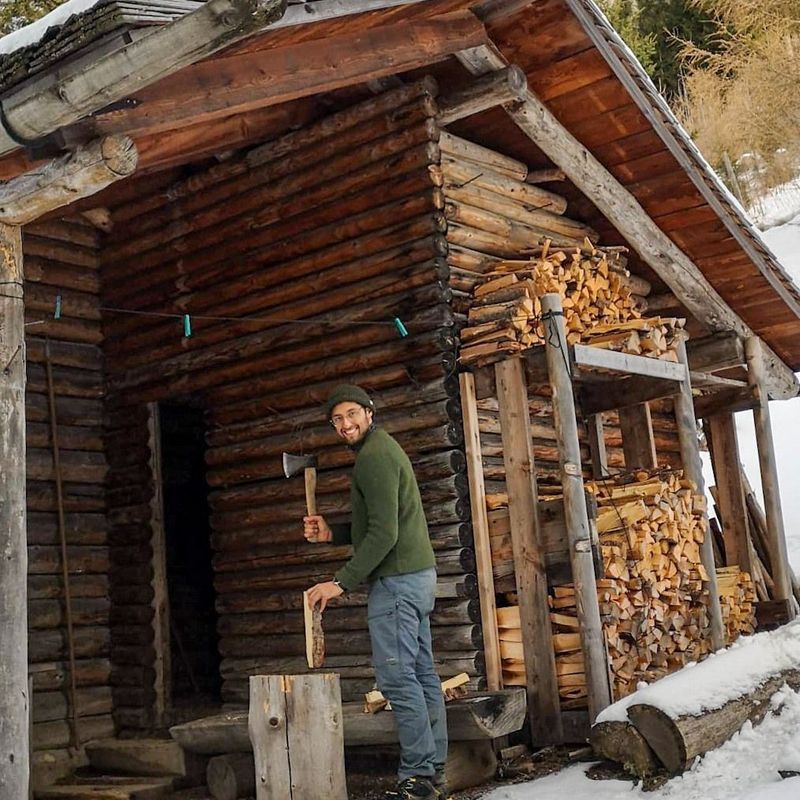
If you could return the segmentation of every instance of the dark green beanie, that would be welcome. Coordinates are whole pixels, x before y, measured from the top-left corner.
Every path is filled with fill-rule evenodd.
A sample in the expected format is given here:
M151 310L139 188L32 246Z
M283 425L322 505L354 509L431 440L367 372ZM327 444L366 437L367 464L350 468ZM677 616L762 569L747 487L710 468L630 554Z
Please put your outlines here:
M356 385L346 384L342 384L335 388L326 402L325 409L327 418L330 419L334 408L338 404L344 402L353 402L358 404L367 409L374 411L374 404L365 390Z

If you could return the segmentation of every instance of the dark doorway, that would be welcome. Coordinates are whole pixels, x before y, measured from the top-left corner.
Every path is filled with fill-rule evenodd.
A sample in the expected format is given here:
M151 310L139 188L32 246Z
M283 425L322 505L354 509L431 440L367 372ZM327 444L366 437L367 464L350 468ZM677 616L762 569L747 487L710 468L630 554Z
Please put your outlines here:
M219 701L221 688L220 661L216 628L217 623L210 537L211 533L205 463L205 423L202 409L181 405L161 404L160 409L161 458L166 572L169 602L169 612L171 701L174 712L187 707L205 706Z

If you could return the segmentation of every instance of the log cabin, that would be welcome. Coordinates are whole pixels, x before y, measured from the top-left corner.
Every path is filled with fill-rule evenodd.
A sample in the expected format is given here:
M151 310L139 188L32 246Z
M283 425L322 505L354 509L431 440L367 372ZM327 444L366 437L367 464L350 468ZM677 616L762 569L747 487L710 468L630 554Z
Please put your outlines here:
M346 516L349 454L338 445L319 408L332 386L347 379L374 393L378 420L410 453L421 487L440 574L433 640L442 677L467 672L475 691L525 686L531 739L538 744L575 740L600 709L643 672L653 678L726 643L716 567L729 598L745 573L758 589L758 621L767 625L793 617L795 584L787 562L768 404L798 394L800 293L591 0L208 0L101 0L57 9L50 23L0 39L0 243L0 409L0 542L0 745L0 780L15 800L27 794L28 766L39 789L84 762L87 741L162 734L171 727L247 704L249 675L305 672L302 591L341 565L345 549L304 545L298 527L305 507L303 482L282 476L282 451L317 454L319 511L333 518ZM686 319L666 361L583 345L556 324L568 311L519 286L535 263L564 263L621 276L627 319ZM621 553L609 515L639 514L641 497L679 497L696 521L689 593L657 608L630 567L644 559L633 544ZM372 688L364 594L354 591L325 613L326 668L339 674L344 700L355 701ZM502 327L478 360L459 359L462 331L506 317L480 308L481 289L504 272L504 305L528 298L534 330L548 312L549 334L509 348ZM636 631L608 609L621 578L670 622L657 631L672 647L643 664ZM763 511L740 474L733 414L744 409L755 418L764 491ZM698 453L698 419L711 443L721 530L707 528ZM682 603L703 609L686 627Z

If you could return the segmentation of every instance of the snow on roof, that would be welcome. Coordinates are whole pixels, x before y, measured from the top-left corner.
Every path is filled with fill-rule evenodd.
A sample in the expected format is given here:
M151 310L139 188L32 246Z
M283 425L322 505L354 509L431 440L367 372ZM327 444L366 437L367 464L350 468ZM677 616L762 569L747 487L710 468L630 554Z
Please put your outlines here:
M781 671L800 668L800 619L775 630L741 638L727 649L710 656L703 662L690 665L649 685L644 685L634 693L611 705L598 715L596 722L626 721L628 707L641 703L656 707L674 719L682 715L696 715L704 711L718 708L756 688Z
M72 16L82 13L108 0L68 0L43 17L27 25L0 38L0 55L6 55L27 46L37 43L42 40L49 29L60 26Z

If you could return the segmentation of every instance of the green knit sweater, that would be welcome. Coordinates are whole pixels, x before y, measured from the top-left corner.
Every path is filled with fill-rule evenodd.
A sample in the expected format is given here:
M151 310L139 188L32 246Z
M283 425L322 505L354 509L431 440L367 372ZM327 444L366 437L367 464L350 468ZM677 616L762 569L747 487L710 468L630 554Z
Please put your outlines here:
M409 573L435 566L435 561L417 482L409 459L398 443L382 429L372 429L359 444L351 484L351 506L352 518L350 524L332 525L334 544L353 544L354 553L346 565L335 576L345 589L352 590L362 582L383 576Z

